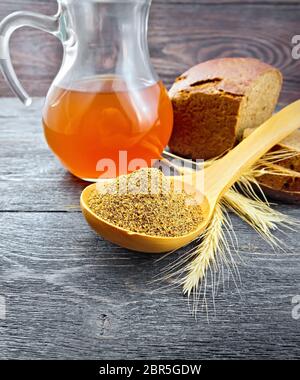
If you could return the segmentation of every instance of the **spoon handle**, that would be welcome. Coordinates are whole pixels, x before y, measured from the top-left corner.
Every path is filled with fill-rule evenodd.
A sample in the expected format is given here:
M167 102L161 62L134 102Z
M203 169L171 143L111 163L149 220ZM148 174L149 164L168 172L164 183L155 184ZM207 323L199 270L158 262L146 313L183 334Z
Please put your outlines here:
M205 169L205 176L204 180L205 194L213 201L217 201L240 177L243 173L274 146L300 127L300 99L283 109L268 120L254 131L250 136L245 139L226 155L211 166Z

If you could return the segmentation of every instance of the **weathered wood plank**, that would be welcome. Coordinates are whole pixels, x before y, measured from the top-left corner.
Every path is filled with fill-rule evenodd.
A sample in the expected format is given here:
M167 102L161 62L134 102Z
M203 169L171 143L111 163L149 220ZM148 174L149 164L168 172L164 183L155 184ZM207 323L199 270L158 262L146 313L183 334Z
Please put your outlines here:
M77 179L63 169L59 162L49 150L43 136L41 121L41 107L42 101L36 101L32 109L27 109L14 99L5 101L2 99L0 105L0 142L1 146L0 153L0 209L4 210L29 211L72 211L79 208L79 197L82 190L87 184ZM14 116L17 109L20 113L19 117ZM12 100L14 107L8 107ZM13 116L9 116L11 111Z
M140 358L163 359L230 358L300 358L298 322L291 318L291 299L299 290L299 242L292 233L288 235L291 243L287 254L278 256L266 254L267 246L235 219L235 225L240 241L240 251L245 263L240 268L243 281L240 296L232 283L216 298L216 317L210 312L210 325L206 323L206 315L199 313L197 322L190 316L187 301L180 295L180 289L156 290L164 284L152 285L152 280L173 257L156 263L157 256L132 253L104 242L93 234L79 214L35 213L0 213L0 236L1 266L0 294L6 296L7 310L7 321L0 321L0 346L1 358L56 358L133 359Z
M286 255L273 255L265 244L258 239L255 234L235 219L234 226L240 241L240 252L245 264L240 266L242 281L240 296L232 282L216 299L216 317L210 310L210 324L207 324L205 314L199 314L197 323L189 314L187 300L182 297L179 289L158 290L164 283L156 285L151 284L154 275L159 274L166 264L176 257L171 257L156 263L157 256L132 253L104 242L93 234L78 213L28 213L0 213L0 294L6 297L7 319L0 322L0 358L29 358L148 359L260 358L300 358L298 321L291 319L292 297L299 292L299 241L296 234L289 233L290 244Z
M79 201L80 193L87 184L77 179L63 169L60 163L49 150L43 136L41 121L43 99L35 99L32 107L27 108L15 99L6 98L0 100L0 210L15 211L70 211L79 210Z
M281 101L287 103L299 97L299 75L300 61L294 60L291 55L291 39L294 34L298 34L298 16L300 12L300 7L288 8L279 6L266 8L262 7L227 5L229 6L215 5L213 9L200 5L183 6L178 17L178 9L174 8L167 10L166 6L160 5L156 7L155 22L153 21L157 28L150 28L150 47L154 62L160 74L167 84L171 84L174 79L174 74L183 71L198 62L216 57L235 56L252 56L263 60L281 69L285 79Z
M279 2L265 1L215 1L211 2L199 1L177 1L167 2L159 0L153 3L150 26L149 43L152 59L157 71L168 86L172 83L176 76L189 67L201 61L218 56L229 56L233 55L257 57L280 68L284 72L285 82L282 98L282 102L287 103L299 97L300 80L298 74L300 66L300 61L293 60L291 53L291 37L299 32L298 22L300 14L300 5L298 1ZM13 38L12 45L13 56L17 71L28 91L34 95L45 95L50 84L60 65L62 52L59 42L52 37L36 31L28 30L17 32ZM0 18L13 11L21 9L34 10L52 15L57 7L55 1L21 1L15 2L4 1L0 5ZM0 95L11 95L4 81L0 78Z

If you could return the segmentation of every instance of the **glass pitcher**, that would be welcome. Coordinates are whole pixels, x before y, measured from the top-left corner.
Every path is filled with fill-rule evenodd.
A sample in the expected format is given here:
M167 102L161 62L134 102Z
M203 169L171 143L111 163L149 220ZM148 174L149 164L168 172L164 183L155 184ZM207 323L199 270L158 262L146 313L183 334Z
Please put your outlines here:
M2 72L14 93L27 105L31 105L31 100L19 82L12 66L9 54L9 38L18 27L29 26L44 30L58 37L64 46L64 56L62 66L47 95L43 113L43 123L45 135L48 145L69 171L79 178L90 181L96 181L100 176L113 177L130 172L140 167L151 165L152 160L159 158L171 135L173 120L172 106L166 90L154 71L150 61L147 40L148 19L151 0L58 0L58 13L52 17L29 12L17 12L4 19L0 25L0 58Z

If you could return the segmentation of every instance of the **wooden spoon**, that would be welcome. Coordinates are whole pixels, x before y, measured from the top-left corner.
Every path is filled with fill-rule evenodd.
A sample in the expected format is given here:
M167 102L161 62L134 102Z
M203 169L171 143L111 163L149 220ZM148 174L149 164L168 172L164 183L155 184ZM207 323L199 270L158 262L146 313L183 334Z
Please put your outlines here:
M186 235L175 237L167 237L151 236L126 230L113 225L97 216L88 206L88 200L92 191L96 189L96 184L91 185L82 192L81 199L81 205L82 211L89 225L99 234L104 238L120 246L136 251L154 253L162 253L178 249L186 245L191 242L203 232L211 220L216 204L224 194L239 178L242 174L275 145L285 138L295 130L300 127L300 99L285 108L264 123L226 155L204 170L204 191L201 191L201 184L196 184L196 188L197 196L202 196L202 200L201 205L204 219L195 230ZM184 180L188 184L193 183L195 174L191 174L191 176L184 176ZM182 177L171 177L172 182L182 181Z

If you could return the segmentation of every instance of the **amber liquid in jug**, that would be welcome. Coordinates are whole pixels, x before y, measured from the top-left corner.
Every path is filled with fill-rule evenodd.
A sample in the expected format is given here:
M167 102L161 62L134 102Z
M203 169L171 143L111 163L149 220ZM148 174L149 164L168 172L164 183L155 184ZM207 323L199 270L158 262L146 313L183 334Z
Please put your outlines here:
M95 181L100 177L112 178L121 174L127 174L141 166L151 165L151 160L159 158L170 137L173 124L172 106L165 88L159 80L151 63L147 39L148 23L151 0L58 0L58 11L53 17L29 12L19 12L5 18L0 25L1 32L0 47L4 59L0 59L0 67L13 92L27 105L31 104L31 99L17 78L10 60L9 43L11 32L26 25L47 31L59 39L64 49L64 57L62 65L48 93L43 113L43 123L45 136L49 146L65 167L77 177L90 181Z
M43 122L46 139L50 147L60 159L65 167L77 177L87 180L94 180L100 177L113 177L117 175L126 174L141 166L151 166L151 160L159 158L171 135L173 120L172 106L167 93L161 82L140 85L136 87L128 86L124 80L114 77L97 77L80 81L71 89L58 88L54 86L49 93L44 110ZM115 165L115 170L106 166L111 160ZM120 162L120 156L124 161L124 151L126 155L126 162Z

